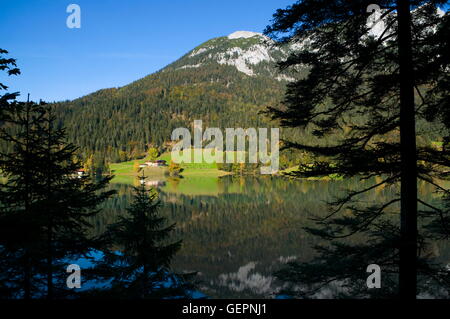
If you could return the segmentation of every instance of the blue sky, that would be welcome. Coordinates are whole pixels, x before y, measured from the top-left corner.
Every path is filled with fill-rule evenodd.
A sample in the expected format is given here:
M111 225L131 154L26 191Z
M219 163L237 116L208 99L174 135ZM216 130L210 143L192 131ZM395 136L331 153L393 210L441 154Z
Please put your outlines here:
M17 77L7 77L0 75L0 82L7 84L10 92L19 91L23 100L29 92L33 100L54 101L77 98L102 88L122 86L156 71L177 59L196 46L211 38L226 35L238 30L262 32L277 8L283 8L295 1L291 0L176 0L172 1L162 0L71 0L67 1L55 0L0 0L0 27L2 31L0 47L9 51L9 56L17 59L18 66L23 73ZM66 7L73 2L81 7L81 29L69 29L66 25L67 16Z

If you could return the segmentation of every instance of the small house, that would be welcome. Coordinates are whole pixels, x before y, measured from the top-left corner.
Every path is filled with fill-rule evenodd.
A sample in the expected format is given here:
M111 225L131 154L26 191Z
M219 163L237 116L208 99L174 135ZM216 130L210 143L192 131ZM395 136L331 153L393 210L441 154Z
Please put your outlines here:
M167 166L166 161L164 160L158 160L154 161L149 161L144 164L150 167L156 167L163 166Z
M157 166L156 162L150 161L149 161L145 163L148 167L156 167Z

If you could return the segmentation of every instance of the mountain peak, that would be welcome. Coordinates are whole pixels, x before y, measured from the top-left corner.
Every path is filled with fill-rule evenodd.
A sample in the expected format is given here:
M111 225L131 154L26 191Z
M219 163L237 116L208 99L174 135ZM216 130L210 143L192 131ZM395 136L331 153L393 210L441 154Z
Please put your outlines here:
M185 69L195 69L207 67L213 65L219 65L234 66L236 70L250 76L261 76L272 77L278 80L289 80L286 76L281 76L276 68L276 62L286 58L289 50L288 47L273 46L271 39L260 33L248 31L237 31L225 36L211 39L193 49L180 59L165 68L166 70Z
M256 36L263 36L263 34L255 32L247 31L235 31L227 36L229 40L230 39L246 38L250 38Z

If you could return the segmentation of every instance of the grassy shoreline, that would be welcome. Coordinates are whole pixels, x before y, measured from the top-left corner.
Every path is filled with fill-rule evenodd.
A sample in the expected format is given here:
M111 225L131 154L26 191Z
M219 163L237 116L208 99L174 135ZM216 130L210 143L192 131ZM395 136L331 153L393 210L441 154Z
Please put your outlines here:
M142 159L110 164L111 172L116 177L111 181L114 183L120 183L126 180L129 182L135 179L143 173L148 177L164 179L168 177L168 167L148 167L142 168L138 173L134 169L135 162L143 164L150 159L147 157ZM210 178L217 178L228 175L233 175L233 173L221 170L218 168L217 163L209 163L203 162L201 163L183 163L179 165L184 169L181 174L183 178L197 178L201 177ZM343 178L339 176L333 176L303 178L306 180L319 181L341 180ZM291 178L288 176L284 175L284 173L289 173L296 170L298 166L295 166L282 170L272 176ZM157 159L160 160L164 160L169 164L171 160L171 154L167 152L160 155Z
M134 169L134 163L143 164L150 159L146 158L137 160L133 160L125 162L109 164L111 172L115 177L112 182L119 182L126 179L128 181L137 177L143 173L147 176L165 178L168 174L168 167L146 167L137 172ZM183 169L181 176L186 177L219 177L229 175L232 173L221 170L219 170L216 163L183 163L180 165ZM163 153L156 159L161 160L165 160L168 164L171 159L170 153Z

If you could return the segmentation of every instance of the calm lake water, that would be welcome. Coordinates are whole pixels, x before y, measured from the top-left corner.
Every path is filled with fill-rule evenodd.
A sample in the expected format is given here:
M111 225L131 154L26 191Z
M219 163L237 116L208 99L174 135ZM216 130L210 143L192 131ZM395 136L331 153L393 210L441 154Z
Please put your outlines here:
M267 177L236 177L226 176L221 178L191 177L178 180L167 180L149 177L146 184L157 187L162 204L160 210L161 214L177 224L173 239L183 239L183 247L174 259L172 266L175 271L197 271L200 284L199 290L211 298L272 298L281 286L271 275L286 262L292 260L306 261L313 256L312 245L318 241L301 228L311 224L309 218L315 215L323 215L328 211L325 202L331 200L349 188L361 187L361 183L358 179L339 181L294 181L283 178ZM115 183L110 186L118 191L118 195L107 202L101 215L95 218L96 231L101 232L120 215L124 214L132 193L132 185ZM364 203L384 201L396 191L392 189L381 189L365 195L363 199ZM450 262L450 253L448 247L437 244L432 248L434 254L444 262ZM438 200L423 183L419 188L431 201ZM131 182L139 186L139 180Z

